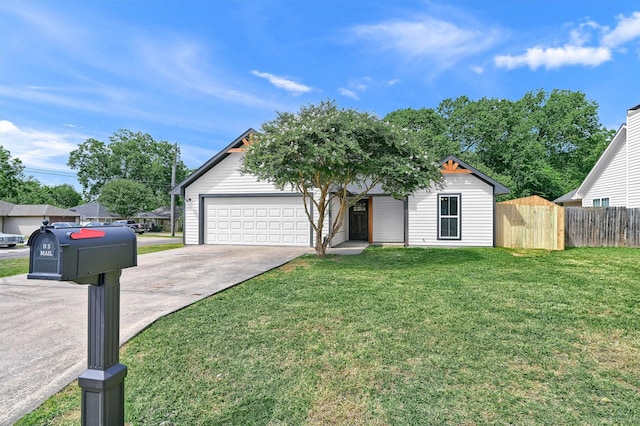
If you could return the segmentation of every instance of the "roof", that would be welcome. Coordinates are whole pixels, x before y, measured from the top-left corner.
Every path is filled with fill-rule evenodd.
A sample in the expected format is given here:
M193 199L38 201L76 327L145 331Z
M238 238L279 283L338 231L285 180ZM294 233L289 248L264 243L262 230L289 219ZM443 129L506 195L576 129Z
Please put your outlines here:
M184 196L186 187L187 187L214 167L228 156L230 149L242 147L244 144L243 140L251 134L257 133L253 128L249 128L242 134L184 180L175 186L169 193ZM452 155L442 160L439 164L441 166L446 162L450 160L454 161L463 168L468 170L479 179L494 187L494 193L498 195L511 193L509 189L456 157ZM376 185L369 193L373 195L378 195L386 193L382 189L382 185ZM355 191L358 192L359 185L350 185L347 189L351 192Z
M574 198L575 195L578 189L579 188L576 188L571 191L552 201L555 203L562 203L579 200L578 199L580 198Z
M508 188L496 181L454 156L451 155L437 163L441 166L451 160L456 163L458 163L458 166L464 169L468 170L475 176L486 183L494 187L494 191L495 195L509 194L511 192Z
M613 159L621 147L626 143L627 135L627 128L626 124L623 124L616 133L611 141L585 179L575 192L572 199L582 199ZM639 106L634 108L640 108L640 104Z
M15 207L15 204L0 200L0 216L8 216L9 212Z
M12 217L23 216L61 216L78 217L81 215L69 210L45 204L40 204L36 205L15 205L7 215Z
M199 168L190 175L184 180L176 185L170 192L171 194L180 195L184 195L186 186L187 187L219 163L229 155L229 149L238 148L244 145L243 140L251 134L257 133L253 128L249 128L242 134Z
M85 204L76 206L69 209L70 210L79 213L81 216L99 218L111 218L120 217L119 215L109 212L107 208L103 205L99 203L95 202L91 202Z

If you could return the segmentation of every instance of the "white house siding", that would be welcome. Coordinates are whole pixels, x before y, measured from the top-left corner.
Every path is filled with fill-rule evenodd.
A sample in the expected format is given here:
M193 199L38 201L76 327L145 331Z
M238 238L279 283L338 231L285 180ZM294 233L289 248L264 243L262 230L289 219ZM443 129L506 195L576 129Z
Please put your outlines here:
M444 188L429 192L425 190L418 191L408 199L408 224L409 232L408 245L413 246L494 246L494 208L493 187L481 180L470 174L445 174L444 179ZM460 210L461 240L438 240L438 194L461 194Z
M200 195L211 194L283 194L271 184L266 182L259 182L253 175L242 175L239 171L243 157L242 153L234 153L229 155L215 166L197 179L190 185L185 188L184 227L184 236L185 244L199 244L199 217Z
M640 173L637 172L637 168L640 163L640 109L628 111L627 122L627 145L629 152L627 167L628 171L628 203L627 207L634 208L640 208Z
M582 207L593 207L593 199L609 198L609 206L627 206L627 192L626 188L627 172L627 159L628 141L623 133L618 136L623 138L623 143L619 145L617 150L613 150L607 153L611 157L603 164L598 164L594 167L603 167L602 171L599 171L598 177L587 191L582 198ZM593 172L598 172L595 168Z
M372 199L372 220L373 224L372 237L374 243L404 243L405 216L404 201L395 199L390 196L374 196Z

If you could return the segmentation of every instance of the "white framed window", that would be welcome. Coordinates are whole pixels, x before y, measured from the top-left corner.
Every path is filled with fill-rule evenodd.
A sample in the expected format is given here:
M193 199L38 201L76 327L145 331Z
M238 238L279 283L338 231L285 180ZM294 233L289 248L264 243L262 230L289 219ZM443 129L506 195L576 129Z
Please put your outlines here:
M592 203L593 207L600 207L601 205L601 200L599 199L593 199Z
M602 198L601 201L601 206L604 207L609 207L609 198Z
M455 240L461 240L461 194L438 194L438 239Z

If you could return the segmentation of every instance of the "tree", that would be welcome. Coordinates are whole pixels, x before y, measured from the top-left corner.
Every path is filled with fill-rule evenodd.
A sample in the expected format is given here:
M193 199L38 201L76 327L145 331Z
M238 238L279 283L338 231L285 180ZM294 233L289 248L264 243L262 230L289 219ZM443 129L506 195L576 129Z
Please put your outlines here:
M151 209L155 201L155 197L152 191L144 184L135 181L124 179L116 179L105 184L102 188L98 201L106 206L111 211L125 218L131 218L136 214Z
M247 148L242 168L243 173L250 173L262 180L270 182L280 189L291 188L301 193L308 219L315 233L315 248L317 255L323 256L330 241L342 226L346 210L368 194L375 186L380 185L387 192L398 198L406 197L417 189L430 187L432 183L440 181L441 175L435 162L424 150L414 132L391 125L370 114L348 109L338 109L334 101L324 101L319 104L303 107L296 113L278 113L277 118L262 125L262 131L255 136L255 142ZM339 201L339 208L334 217L331 228L325 232L325 219L334 200ZM309 206L314 205L315 217Z
M70 185L66 184L50 187L42 184L31 176L27 177L23 173L24 167L19 159L12 159L9 151L0 146L0 199L9 202L17 204L48 204L64 208L68 208L78 205L82 199L81 195Z
M465 96L442 100L437 109L401 110L390 113L386 118L396 124L417 130L425 149L441 158L451 154L455 155L508 186L511 190L511 197L522 197L536 194L552 200L575 188L582 182L597 160L613 134L599 123L596 103L587 100L583 93L564 90L554 90L549 93L539 90L527 93L519 100L494 99L484 98L474 101Z
M150 135L139 132L135 133L128 130L119 130L109 137L110 142L108 144L92 138L88 139L75 150L70 153L68 165L78 172L78 180L82 186L83 194L88 200L93 200L100 194L104 185L111 181L118 179L132 180L146 185L152 192L156 200L151 206L155 208L169 204L169 192L171 188L172 168L179 152L178 146L165 141L155 141ZM176 178L179 182L186 177L189 171L181 160L176 163Z
M417 110L409 108L392 112L385 116L384 120L402 128L405 128L416 133L416 137L420 140L424 149L436 159L443 159L449 155L453 155L460 156L461 152L460 146L455 139L447 137L446 130L446 120L434 110L425 108Z
M18 158L11 158L10 152L0 145L0 199L10 202L16 198L20 193L19 189L25 178L23 173L24 167Z

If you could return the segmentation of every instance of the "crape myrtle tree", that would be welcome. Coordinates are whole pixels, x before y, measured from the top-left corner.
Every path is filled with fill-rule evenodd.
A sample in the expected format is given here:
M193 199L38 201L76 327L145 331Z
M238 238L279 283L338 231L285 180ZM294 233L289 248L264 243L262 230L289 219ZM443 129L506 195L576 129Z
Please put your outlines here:
M415 132L392 125L371 114L349 109L339 109L334 101L327 100L315 105L302 106L297 113L277 113L277 118L262 125L261 132L254 136L254 143L247 148L241 172L255 175L260 180L271 182L279 189L291 188L302 194L306 214L315 234L315 249L318 256L324 256L331 240L343 224L348 208L367 195L379 183L383 190L397 198L403 198L420 188L427 188L441 180L441 174L434 158L427 154L415 136ZM334 200L339 201L339 209L335 213L330 229L325 231L325 219ZM316 214L312 215L311 204Z

